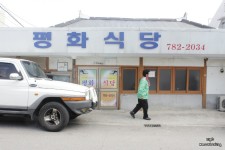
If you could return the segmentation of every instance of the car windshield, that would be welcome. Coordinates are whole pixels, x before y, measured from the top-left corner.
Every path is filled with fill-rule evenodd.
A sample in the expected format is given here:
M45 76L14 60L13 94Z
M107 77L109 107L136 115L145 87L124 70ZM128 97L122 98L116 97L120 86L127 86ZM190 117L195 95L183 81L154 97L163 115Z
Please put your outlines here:
M26 71L30 77L43 78L47 78L44 72L39 65L33 62L27 61L22 61L22 63Z

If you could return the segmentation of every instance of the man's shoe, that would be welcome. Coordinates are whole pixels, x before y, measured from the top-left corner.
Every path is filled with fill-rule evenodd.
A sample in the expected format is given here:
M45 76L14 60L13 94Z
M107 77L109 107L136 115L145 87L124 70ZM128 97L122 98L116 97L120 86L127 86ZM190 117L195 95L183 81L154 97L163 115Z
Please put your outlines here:
M148 120L151 120L151 118L147 117L142 119Z
M135 116L134 112L131 111L130 114L134 119L135 117Z

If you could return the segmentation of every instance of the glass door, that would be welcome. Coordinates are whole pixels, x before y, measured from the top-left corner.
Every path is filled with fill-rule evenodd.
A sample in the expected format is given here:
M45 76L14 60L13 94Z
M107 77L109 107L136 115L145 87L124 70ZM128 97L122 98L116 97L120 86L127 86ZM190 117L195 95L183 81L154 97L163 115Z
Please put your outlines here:
M117 109L118 107L118 98L119 80L118 82L119 76L118 78L119 73L119 69L117 68L100 68L99 71L99 75L100 75L99 79L100 83L100 95L99 96L100 100L100 107L103 109Z
M97 77L98 79L98 75L97 72L98 74L97 68L78 68L78 84L90 87L94 87L97 91L98 87L98 82Z
M118 109L118 101L119 95L118 97L119 85L119 70L118 68L98 67L79 67L78 70L78 83L85 86L91 87L91 86L95 88L98 95L99 102L98 107L100 109Z

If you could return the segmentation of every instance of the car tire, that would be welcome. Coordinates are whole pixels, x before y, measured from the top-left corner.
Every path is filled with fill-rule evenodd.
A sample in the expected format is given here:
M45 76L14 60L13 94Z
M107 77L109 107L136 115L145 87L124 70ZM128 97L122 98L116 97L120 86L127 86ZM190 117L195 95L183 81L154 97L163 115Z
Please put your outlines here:
M39 112L38 119L38 121L41 127L48 131L55 132L62 130L68 124L69 120L69 114L66 108L61 104L57 102L49 102L42 106Z

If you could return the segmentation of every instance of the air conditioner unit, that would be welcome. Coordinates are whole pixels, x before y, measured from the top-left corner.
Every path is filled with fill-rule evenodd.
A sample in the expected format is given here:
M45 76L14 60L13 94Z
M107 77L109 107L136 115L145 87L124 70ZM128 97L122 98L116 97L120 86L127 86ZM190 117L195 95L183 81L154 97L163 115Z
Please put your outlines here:
M220 96L218 100L217 107L218 110L221 111L225 111L225 96Z

